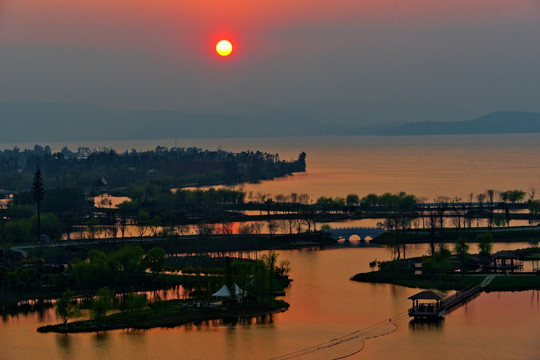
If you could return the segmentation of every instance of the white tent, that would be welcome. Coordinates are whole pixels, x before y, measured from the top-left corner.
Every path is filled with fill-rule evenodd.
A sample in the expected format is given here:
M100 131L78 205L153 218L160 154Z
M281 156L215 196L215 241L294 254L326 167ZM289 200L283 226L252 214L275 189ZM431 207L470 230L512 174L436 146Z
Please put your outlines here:
M224 285L215 293L211 295L214 297L231 297L229 290L226 285ZM247 292L242 290L237 284L234 284L234 288L235 296L241 296L243 297L247 295Z

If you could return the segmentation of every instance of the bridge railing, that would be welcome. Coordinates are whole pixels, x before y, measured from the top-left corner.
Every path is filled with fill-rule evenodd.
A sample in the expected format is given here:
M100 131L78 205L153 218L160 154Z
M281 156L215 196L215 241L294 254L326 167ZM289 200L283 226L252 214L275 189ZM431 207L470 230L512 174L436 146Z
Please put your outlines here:
M338 228L332 228L327 231L340 230L383 230L383 231L385 230L379 227L342 227Z

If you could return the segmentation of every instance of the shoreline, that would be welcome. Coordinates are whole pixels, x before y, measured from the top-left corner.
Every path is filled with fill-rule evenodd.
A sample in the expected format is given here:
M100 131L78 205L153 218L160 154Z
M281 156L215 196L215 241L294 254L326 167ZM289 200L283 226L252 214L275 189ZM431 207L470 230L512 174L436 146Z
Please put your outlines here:
M482 267L478 262L486 263L487 259L492 259L473 254L467 254L467 261L455 256L443 256L439 251L433 256L415 257L378 263L379 270L355 274L349 279L353 281L372 283L391 284L412 288L446 290L459 290L480 285L485 278L491 275L495 275L494 280L482 289L486 292L495 291L515 291L540 290L540 270L535 269L525 272L518 268L497 271L493 271L488 267ZM520 260L530 259L537 261L538 249L527 248L509 251L514 257ZM471 256L477 259L471 262Z
M112 314L97 320L85 320L68 323L67 327L63 324L48 325L37 328L37 332L44 333L54 332L59 333L71 333L94 332L125 329L137 329L141 330L155 328L167 328L215 320L232 321L239 319L266 316L285 311L289 308L289 304L282 300L274 301L272 305L260 304L236 305L232 307L218 306L220 307L208 306L197 307L178 300L169 300L152 306L147 309L136 312L121 312Z
M380 284L391 284L410 288L429 289L434 289L443 291L456 290L461 290L468 287L478 285L489 275L495 275L492 273L472 273L456 275L454 274L444 277L415 275L410 275L399 272L390 272L374 271L376 272L358 273L351 278L352 281ZM496 278L488 285L484 289L485 292L498 291L517 291L540 290L540 277L534 273L514 273L509 275L501 274L497 274Z

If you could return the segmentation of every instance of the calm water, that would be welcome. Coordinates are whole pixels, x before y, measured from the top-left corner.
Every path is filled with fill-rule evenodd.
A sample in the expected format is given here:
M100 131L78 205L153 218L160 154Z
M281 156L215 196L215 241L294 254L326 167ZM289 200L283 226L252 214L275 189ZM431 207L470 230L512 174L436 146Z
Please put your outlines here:
M504 190L518 188L528 192L532 186L540 190L540 134L512 134L508 135L470 135L383 137L366 136L344 137L308 137L213 139L162 140L122 142L60 143L49 144L55 152L66 146L73 150L83 145L96 149L106 147L122 151L134 148L140 150L152 149L159 145L186 147L195 146L207 149L221 148L229 151L258 150L279 154L282 159L294 159L304 150L307 154L307 174L298 174L291 177L245 186L247 191L275 194L308 193L312 199L321 196L345 196L349 193L356 193L362 196L373 192L377 193L405 191L430 200L439 195L458 196L466 200L471 192L478 193L489 189ZM0 148L11 148L15 146L30 148L35 144L0 144Z
M388 319L404 313L410 304L407 298L418 290L390 285L379 285L350 282L349 278L357 272L369 271L369 261L390 259L392 253L386 248L356 248L324 251L281 251L281 258L291 261L293 283L285 298L291 305L289 311L253 323L230 325L216 324L144 331L115 331L102 334L80 334L72 335L38 334L35 330L39 325L57 322L53 313L22 315L0 321L0 359L268 359L301 350L377 324L369 335L378 335L394 330L391 334L362 342L358 339L328 349L309 353L302 359L330 359L364 349L350 359L454 359L458 356L464 359L540 359L540 301L538 292L496 293L484 294L449 315L437 326L412 326L406 317L395 317L395 327ZM312 199L322 195L331 196L406 191L430 200L438 195L457 196L467 199L470 193L478 193L490 188L503 190L516 188L528 191L530 187L540 188L540 134L515 135L404 137L348 137L182 140L176 145L236 151L255 149L276 153L285 159L295 158L302 150L308 154L308 173L246 186L247 191L275 194L308 193ZM174 140L132 142L73 144L52 144L53 149L58 150L65 145L74 150L79 146L116 148L121 151L128 149L151 149L158 145L175 146ZM411 256L425 254L426 245L413 246L407 254ZM505 248L526 247L527 244L495 244L494 251ZM30 147L34 144L5 144L0 147Z
M465 306L446 316L445 320L436 326L413 326L403 314L410 305L407 297L418 291L398 286L357 283L348 280L354 273L369 270L368 263L374 259L384 260L391 256L390 250L383 248L350 248L319 251L281 251L280 259L288 259L292 265L291 275L294 280L285 298L292 305L287 312L274 315L271 320L267 319L234 325L218 323L168 329L156 329L145 331L115 331L99 334L76 334L72 335L40 334L35 331L38 325L57 322L53 313L21 315L0 321L0 359L196 359L269 359L299 351L358 330L365 330L374 324L378 324L369 335L377 335L393 330L392 334L363 341L357 339L332 348L313 352L298 359L330 359L364 349L350 359L431 359L435 356L441 359L455 359L457 350L463 359L538 359L540 352L540 300L538 292L497 293L483 294ZM410 247L408 252L411 256L424 254L427 250L424 244ZM497 243L495 251L506 246ZM527 244L514 244L511 246L522 247ZM394 323L387 322L390 317L395 319Z

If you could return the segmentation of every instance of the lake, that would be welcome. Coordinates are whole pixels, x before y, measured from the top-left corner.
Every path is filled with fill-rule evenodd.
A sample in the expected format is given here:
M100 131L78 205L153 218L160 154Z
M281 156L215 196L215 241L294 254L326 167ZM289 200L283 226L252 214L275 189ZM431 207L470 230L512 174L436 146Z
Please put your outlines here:
M143 331L114 331L98 334L40 334L35 331L39 325L59 322L51 309L40 316L36 313L5 318L0 321L0 359L64 359L68 360L101 359L286 359L331 359L363 349L350 359L397 359L432 360L435 356L439 359L455 359L457 355L465 359L537 359L540 352L540 294L534 291L518 292L485 293L446 316L440 323L430 325L410 323L405 313L410 305L408 297L419 291L395 285L358 283L348 280L355 273L369 271L369 262L375 259L382 260L391 258L391 249L374 247L337 249L317 251L303 250L280 251L280 258L291 261L291 277L293 281L284 298L292 305L287 312L275 314L269 318L234 324L213 323ZM313 351L313 347L359 330L366 336L377 336L392 330L390 334L366 340L356 339L329 348ZM411 245L408 251L410 257L427 253L427 245ZM527 244L494 244L494 251L504 248L526 247ZM307 350L304 356L291 356L296 352Z
M99 334L78 334L72 335L38 334L35 330L39 325L57 322L53 312L8 317L0 322L0 360L25 359L261 359L281 358L331 359L363 349L351 359L471 359L538 359L540 352L540 301L538 292L495 293L483 294L450 314L438 325L412 325L404 314L411 302L406 298L419 291L392 285L355 283L348 279L356 273L369 270L369 261L391 259L391 250L384 248L350 248L321 251L280 251L281 258L291 261L293 282L284 299L292 305L287 312L248 323L230 324L210 324L144 331L115 331ZM248 149L279 153L282 159L293 159L302 151L307 152L307 173L245 186L246 191L276 194L308 193L312 200L322 195L331 196L406 191L431 201L437 195L457 196L466 200L471 192L476 194L490 188L502 190L540 188L540 134L396 137L311 137L180 140L178 146L239 151ZM115 148L121 151L128 149L151 149L159 145L174 147L175 140L105 143L50 144L55 151L66 145L72 149L82 146ZM370 336L390 334L363 341L360 337L329 348L327 342L355 332ZM427 245L412 245L407 252L408 257L427 253ZM528 244L494 244L494 250L529 246ZM33 144L5 144L0 147L32 147ZM306 349L303 357L283 356Z
M540 190L540 134L499 134L494 135L404 136L399 137L383 136L249 138L227 139L197 139L134 141L71 143L67 142L47 144L55 151L59 151L64 145L73 150L81 146L93 148L112 148L122 151L133 149L142 150L153 149L157 146L199 147L205 149L220 149L232 151L258 150L279 154L281 159L295 159L302 150L307 153L307 172L283 178L244 186L246 191L276 194L307 193L313 200L320 196L345 196L349 193L355 193L361 196L371 193L377 193L405 191L430 201L438 195L457 196L466 201L471 193L477 194L488 189L502 190L519 189L528 192L533 187ZM22 148L32 148L34 144L0 144L0 148L11 148L16 145Z

